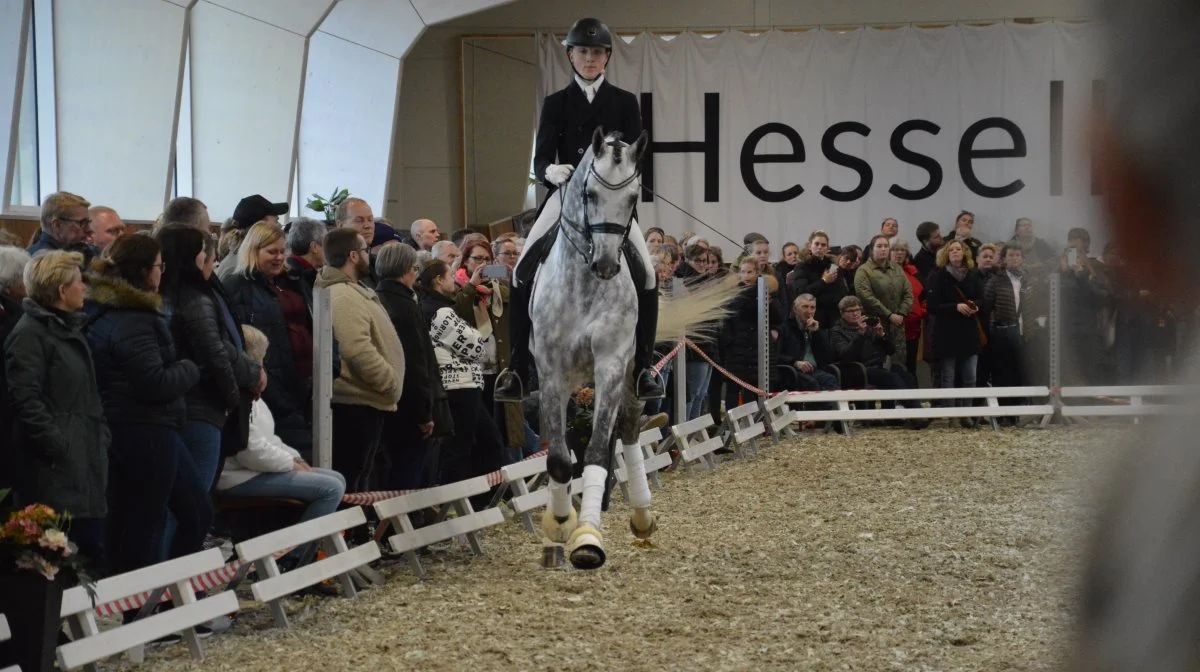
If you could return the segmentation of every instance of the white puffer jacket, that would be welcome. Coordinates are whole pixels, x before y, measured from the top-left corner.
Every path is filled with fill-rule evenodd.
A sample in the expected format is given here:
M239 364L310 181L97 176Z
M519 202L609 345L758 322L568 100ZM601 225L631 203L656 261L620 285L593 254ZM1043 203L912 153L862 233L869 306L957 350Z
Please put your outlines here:
M294 470L295 461L301 458L298 452L284 443L274 432L275 424L271 413L265 402L259 399L254 401L251 409L247 447L235 456L226 459L225 464L217 485L217 491L225 491L250 480L260 473L285 473Z

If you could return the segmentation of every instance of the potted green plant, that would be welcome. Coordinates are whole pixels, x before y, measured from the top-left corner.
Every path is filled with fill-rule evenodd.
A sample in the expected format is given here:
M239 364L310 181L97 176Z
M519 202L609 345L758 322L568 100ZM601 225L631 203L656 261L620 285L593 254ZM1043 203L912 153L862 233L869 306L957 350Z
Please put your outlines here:
M333 224L336 219L336 208L349 197L349 190L336 187L328 198L323 197L316 193L312 194L310 199L306 204L307 208L314 211L323 213L327 224Z
M60 626L60 612L63 589L78 583L85 585L94 598L93 586L77 547L69 540L70 515L62 514L43 504L31 504L10 514L0 529L0 612L6 615L13 637L7 644L12 660L0 660L0 667L14 662L24 670L53 670ZM0 489L0 501L4 500L9 491Z

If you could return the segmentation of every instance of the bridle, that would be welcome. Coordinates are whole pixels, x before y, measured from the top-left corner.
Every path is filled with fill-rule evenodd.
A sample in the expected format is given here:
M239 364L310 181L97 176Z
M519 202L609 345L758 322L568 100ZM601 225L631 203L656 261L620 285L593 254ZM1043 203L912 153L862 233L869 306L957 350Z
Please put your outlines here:
M591 240L591 236L597 234L608 234L621 235L621 240L617 250L622 249L627 241L632 228L633 211L631 210L628 221L624 225L613 222L605 222L593 223L589 221L586 203L584 205L584 222L573 222L566 214L565 199L563 192L567 190L565 185L559 190L560 202L560 210L559 219L561 232L587 265L591 265L594 252L594 245ZM640 177L640 168L638 168L627 178L615 184L606 180L595 170L595 158L589 163L582 187L582 193L587 194L588 181L594 179L608 191L619 191L628 186ZM582 246L572 238L571 231L588 236L586 243ZM618 254L618 265L622 255ZM568 226L561 226L564 222Z

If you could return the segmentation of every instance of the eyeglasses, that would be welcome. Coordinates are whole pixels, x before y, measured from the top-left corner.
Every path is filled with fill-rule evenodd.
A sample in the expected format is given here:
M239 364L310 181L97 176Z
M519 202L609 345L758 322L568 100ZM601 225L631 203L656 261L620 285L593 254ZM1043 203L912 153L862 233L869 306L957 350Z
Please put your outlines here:
M90 226L93 220L89 218L73 219L61 217L57 217L58 221L74 223L86 228Z
M164 272L165 272L166 265L164 261L163 263L152 264L150 268L157 268Z
M490 257L482 256L472 256L467 258L477 263L489 262L491 261Z
M517 252L513 251L505 251L498 254L498 256L507 258L517 256Z
M852 308L848 308L842 311L842 313L849 313L862 312L862 308L860 307L856 307Z

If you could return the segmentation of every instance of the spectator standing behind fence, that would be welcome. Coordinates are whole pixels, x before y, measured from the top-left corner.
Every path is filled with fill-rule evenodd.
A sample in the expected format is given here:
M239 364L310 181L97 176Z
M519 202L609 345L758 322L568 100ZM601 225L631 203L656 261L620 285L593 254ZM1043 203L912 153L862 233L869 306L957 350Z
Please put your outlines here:
M876 317L884 327L885 334L894 344L890 354L892 363L896 367L904 366L906 360L905 319L912 309L914 298L911 286L902 268L890 261L890 245L887 237L876 235L871 242L871 258L859 270L855 277L854 293L861 300L864 313L867 317Z
M841 298L852 292L853 273L847 272L852 263L848 255L828 256L829 238L826 232L816 229L810 235L805 248L800 254L790 282L792 295L808 294L816 297L817 309L815 318L826 330L836 323L838 313L837 306Z
M1102 263L1089 255L1091 239L1087 229L1073 228L1068 233L1068 246L1060 259L1062 322L1063 371L1062 378L1063 385L1103 385L1111 368L1108 364L1101 331L1102 319L1101 313L1111 300L1107 274Z
M940 367L940 387L946 389L955 387L958 380L963 388L975 387L978 355L982 346L981 337L983 329L979 314L983 301L983 285L974 265L967 246L963 241L955 240L948 243L938 252L939 268L930 275L928 286L928 308L937 318L932 348ZM942 404L947 406L970 405L970 401L956 400L942 400ZM974 426L975 420L961 418L962 426Z
M288 276L299 278L311 291L318 272L325 264L323 238L327 231L326 223L310 218L302 217L289 222L286 232L286 239L289 255L286 261Z
M0 245L0 489L13 487L13 459L12 451L1 446L13 436L13 410L10 406L2 356L4 342L23 314L22 302L26 296L26 288L22 277L25 266L30 261L30 255L23 249L14 246Z
M974 222L974 214L968 211L962 210L956 218L954 226L954 233L951 240L957 240L963 242L970 254L972 259L978 260L980 251L983 243L972 235Z
M222 281L233 313L239 324L248 324L262 331L275 346L269 350L265 362L269 382L263 393L265 402L271 407L276 424L276 432L288 445L309 456L312 452L312 432L311 427L313 354L312 295L310 288L298 277L285 270L286 251L284 234L278 226L261 221L250 228L237 252L237 262L234 272Z
M416 250L405 244L393 242L383 246L377 253L376 268L380 278L376 291L395 328L405 354L403 389L397 408L385 421L382 445L390 460L390 471L383 483L387 489L409 490L430 486L427 478L433 453L433 436L435 431L451 429L436 426L434 417L435 381L439 381L439 373L427 322L421 312L418 296L414 288L420 270Z
M909 283L914 299L912 308L905 318L903 327L906 346L905 369L915 377L917 373L916 369L919 352L922 325L927 313L927 305L924 295L924 284L918 277L918 271L915 265L911 263L910 250L907 242L894 237L890 242L890 254L892 263L902 268Z
M1051 270L1057 260L1054 248L1046 241L1035 236L1033 223L1031 219L1024 217L1016 219L1012 241L1021 245L1023 260L1023 267L1026 272L1036 273Z
M353 228L341 228L329 232L323 240L327 264L319 273L315 287L329 289L333 321L333 332L339 343L342 374L334 381L332 399L333 467L346 477L347 486L355 493L373 488L372 469L386 417L395 411L403 390L403 380L406 368L405 353L393 324L376 293L361 282L371 272L368 243Z
M422 312L428 322L443 386L446 390L454 425L454 434L444 441L439 459L439 482L445 484L492 472L501 466L504 451L500 434L492 417L482 405L483 378L480 363L486 346L480 333L455 312L454 298L457 288L452 270L442 261L434 259L424 263L417 282L420 291Z
M1016 387L1025 384L1024 334L1027 325L1032 327L1034 320L1030 315L1032 307L1029 297L1031 287L1028 275L1023 268L1023 248L1017 243L1010 243L1005 247L1003 268L988 279L984 291L984 312L988 317L988 340L991 353L992 381L994 387ZM1015 424L1015 418L1001 418L1001 424ZM1013 404L1014 400L1004 399L1001 404Z
M22 300L22 315L5 335L3 367L7 384L6 405L13 415L3 440L5 479L12 478L18 506L39 502L73 515L71 538L91 563L102 564L110 436L98 387L90 348L81 331L87 318L82 310L86 287L81 276L82 253L49 250L25 265L20 285L29 292ZM0 251L0 272L12 273L7 264L19 258L5 249Z
M240 408L243 388L257 396L264 388L268 379L261 365L245 353L237 326L222 314L213 287L209 284L215 261L215 250L211 245L212 238L196 229L182 224L167 224L155 235L162 247L163 267L160 288L164 308L179 357L195 362L200 368L201 380L185 396L187 419L181 434L204 483L210 488L214 485L220 465L222 435L227 419Z
M112 573L128 572L198 551L214 517L207 483L202 478L180 434L187 417L185 396L199 381L202 373L193 361L178 358L158 293L163 265L158 242L147 235L123 234L110 245L106 258L95 261L89 279L86 309L89 319L86 334L94 355L98 385L111 434L108 530L106 548ZM164 542L168 510L178 524L168 552Z
M304 522L335 512L340 504L346 488L345 478L337 471L311 467L296 450L287 445L273 430L273 420L269 408L260 398L254 400L250 418L248 440L245 449L227 458L216 489L229 497L248 498L278 498L295 499L308 504L298 522ZM269 345L264 334L253 327L243 326L247 357L261 366ZM310 558L312 544L307 544L294 550L282 559L286 570Z
M753 386L759 386L758 345L760 341L759 304L757 285L759 274L759 261L753 257L746 257L741 260L738 278L743 291L729 304L729 315L721 332L720 341L721 363L732 375ZM778 358L783 317L775 301L768 300L768 325L769 329L768 362L768 374L775 377L774 366ZM725 399L727 410L737 407L743 388L730 381L726 386Z

